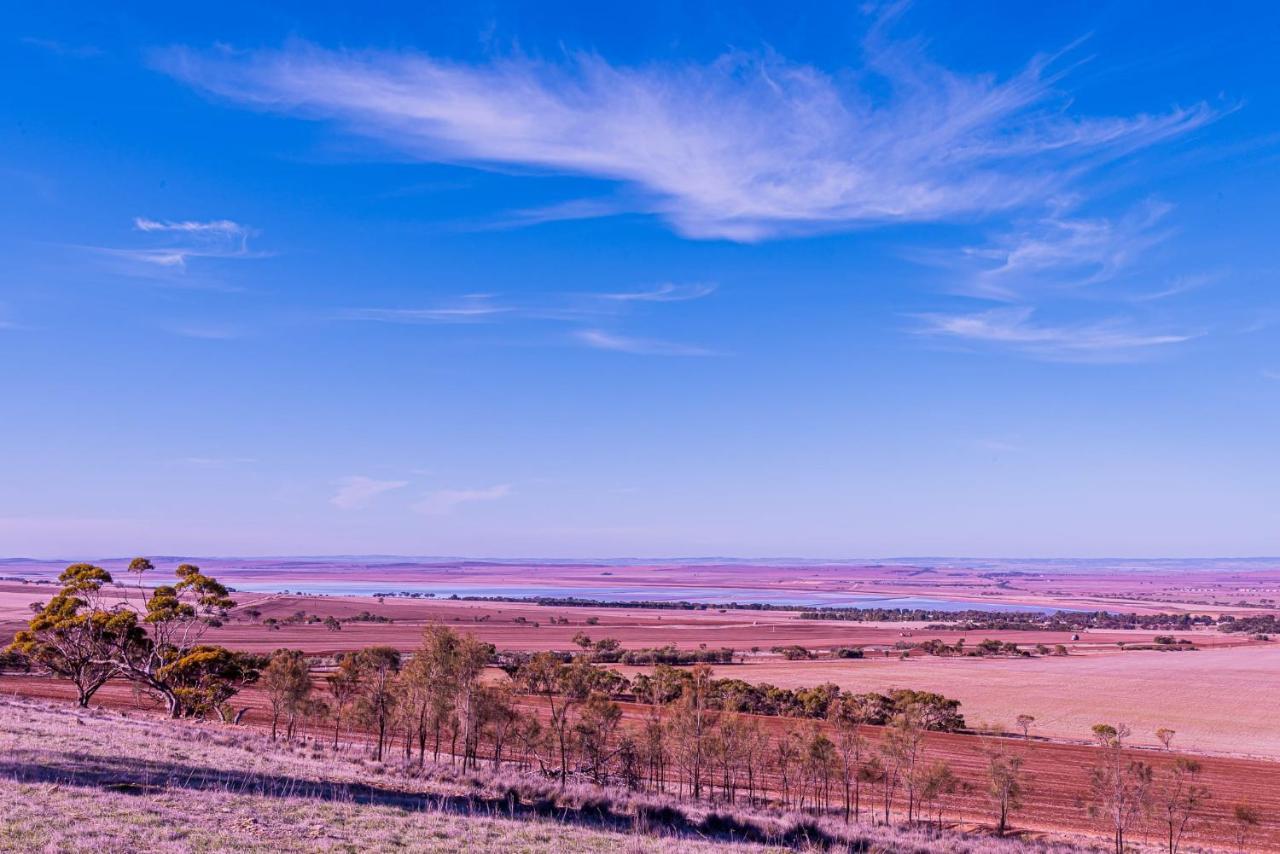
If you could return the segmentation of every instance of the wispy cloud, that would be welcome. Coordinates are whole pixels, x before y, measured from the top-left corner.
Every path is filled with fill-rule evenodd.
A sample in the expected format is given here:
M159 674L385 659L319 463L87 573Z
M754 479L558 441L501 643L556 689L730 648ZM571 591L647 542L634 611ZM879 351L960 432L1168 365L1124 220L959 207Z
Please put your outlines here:
M917 45L887 39L887 17L871 27L860 65L834 75L767 53L730 53L708 64L615 65L596 55L578 53L557 64L515 56L472 65L409 52L335 51L297 42L273 51L167 49L154 55L157 65L179 79L221 98L262 109L331 121L425 161L534 168L617 181L632 208L658 215L685 237L753 241L783 235L896 222L934 221L990 213L1037 202L1095 166L1201 127L1217 114L1205 104L1127 116L1086 116L1075 111L1059 56L1037 56L1008 78L954 71L933 63ZM592 215L591 205L570 206L569 215Z
M701 347L656 339L636 338L616 334L596 329L576 331L572 337L591 348L639 355L676 356L713 356L716 352Z
M1280 370L1274 370L1266 369L1261 372L1263 377L1266 379L1276 381L1280 381Z
M712 294L716 289L715 284L691 284L683 285L672 283L664 283L654 288L638 291L600 294L600 298L620 302L678 302L698 299Z
M618 199L572 199L548 205L506 212L498 217L467 225L465 229L476 231L498 230L533 226L548 223L600 218L633 212L634 207Z
M1194 333L1159 333L1142 330L1120 319L1110 318L1101 321L1062 325L1040 324L1033 320L1034 309L1029 306L959 314L926 314L919 317L922 325L915 330L918 334L1007 348L1042 359L1060 361L1106 362L1132 360L1151 350L1188 341L1198 336Z
M355 475L342 478L335 482L338 491L330 498L330 503L342 509L356 509L366 506L377 496L387 492L402 488L408 485L407 481L378 480L364 476Z
M590 294L561 294L530 302L506 302L498 294L475 294L452 299L433 306L349 309L338 314L339 319L401 324L448 325L453 324L509 323L519 321L548 322L590 327L571 332L572 339L593 348L648 355L683 356L713 355L712 351L700 347L653 339L632 337L593 327L597 324L616 323L636 305L676 303L702 298L714 292L715 285L665 283L648 289Z
M1138 303L1155 302L1184 294L1201 288L1219 278L1219 274L1205 273L1178 275L1165 282L1158 290L1138 292L1127 297L1132 301Z
M447 303L431 307L395 308L371 308L349 309L341 314L344 319L408 324L431 323L467 323L488 322L517 313L514 307L499 304L493 295L483 294L474 294L464 296Z
M88 247L97 253L119 260L124 266L123 272L174 282L183 281L190 259L241 259L263 257L263 253L251 251L247 242L257 231L227 219L205 221L187 220L167 222L138 216L133 222L134 230L148 236L152 245L133 247Z
M411 506L414 510L425 515L447 515L459 506L472 503L497 501L511 495L513 490L510 484L499 484L487 488L469 489L443 489L428 494Z
M1042 295L1051 290L1076 290L1113 280L1129 267L1147 250L1169 235L1157 226L1172 208L1166 204L1151 200L1118 219L1049 216L1019 230L1000 236L987 246L967 248L965 255L983 265L960 289L972 295L999 300L1011 300Z
M160 221L142 217L136 217L133 222L136 229L143 232L161 232L205 235L209 234L222 235L243 239L251 235L251 230L242 225L230 220L196 221L191 220L177 221Z

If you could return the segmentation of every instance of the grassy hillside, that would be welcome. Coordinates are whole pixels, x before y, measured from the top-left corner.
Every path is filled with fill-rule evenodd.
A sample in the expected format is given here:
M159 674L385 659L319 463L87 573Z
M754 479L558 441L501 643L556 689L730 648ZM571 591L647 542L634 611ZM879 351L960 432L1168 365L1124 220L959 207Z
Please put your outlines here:
M791 850L827 846L875 851L974 852L1068 851L1072 848L880 828L849 828L793 816L717 812L575 784L561 792L553 781L517 775L458 774L447 767L405 770L334 752L323 745L274 743L249 730L7 699L0 701L0 849L8 851L146 850L151 851L438 851L675 852Z

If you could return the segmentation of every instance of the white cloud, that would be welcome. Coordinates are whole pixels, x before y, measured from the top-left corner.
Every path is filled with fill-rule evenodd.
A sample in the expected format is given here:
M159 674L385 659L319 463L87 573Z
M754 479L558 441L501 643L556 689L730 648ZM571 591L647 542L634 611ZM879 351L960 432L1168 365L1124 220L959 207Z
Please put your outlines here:
M597 349L641 355L678 356L710 356L716 354L712 351L701 347L660 340L628 337L593 329L574 332L574 338L590 347Z
M697 284L681 285L673 283L665 283L648 290L631 292L608 293L599 295L603 299L622 302L678 302L698 299L712 294L716 289L716 284Z
M348 309L338 316L346 320L407 324L467 324L530 321L580 324L594 324L618 318L642 304L662 304L684 302L708 296L716 290L716 285L666 283L644 290L601 293L566 293L532 301L507 301L499 294L471 294L423 307L371 308ZM574 332L574 338L597 348L678 355L707 355L702 349L657 341L628 338L596 330Z
M143 217L135 217L134 224L136 229L145 232L162 232L192 234L211 234L237 236L247 236L252 232L244 226L230 220L196 221L191 220L179 221L159 221Z
M976 215L1037 203L1088 169L1201 126L1216 115L1206 104L1117 118L1077 115L1052 57L1037 57L1006 79L943 69L911 45L888 43L878 23L864 45L862 64L833 75L771 54L730 53L709 64L613 65L597 55L575 54L560 65L515 57L471 65L408 52L335 51L295 42L280 50L247 52L168 49L154 58L165 71L214 95L261 109L331 121L424 161L527 167L610 180L622 185L631 208L660 215L685 237L754 241L782 235L895 222L933 221ZM593 204L572 204L558 214L591 215Z
M471 323L495 320L501 316L515 314L514 308L496 303L490 294L473 294L438 306L423 308L368 308L348 310L342 314L345 319L401 323Z
M193 220L163 221L137 216L133 221L134 229L148 236L154 245L138 247L89 247L94 251L124 262L124 272L177 281L186 274L189 259L239 259L261 257L262 253L249 251L248 239L256 234L253 229L230 220L197 221Z
M965 254L986 264L963 289L971 295L1000 300L1009 300L1038 295L1053 289L1078 289L1113 280L1129 267L1147 250L1167 237L1168 233L1156 227L1172 208L1168 205L1153 201L1142 205L1118 219L1049 216L1021 230L1002 236L988 246L968 248Z
M357 475L342 478L337 481L338 490L330 499L330 503L342 509L356 509L366 506L378 495L407 486L408 481L385 481Z
M443 489L428 494L412 506L414 510L425 515L446 515L459 506L464 504L499 500L512 494L512 487L508 484L499 484L487 488L469 489Z
M1143 331L1116 319L1070 325L1039 324L1033 321L1034 308L1016 307L970 313L921 315L922 326L915 331L920 334L1005 347L1039 358L1060 361L1127 361L1146 351L1192 340L1197 334L1174 334Z

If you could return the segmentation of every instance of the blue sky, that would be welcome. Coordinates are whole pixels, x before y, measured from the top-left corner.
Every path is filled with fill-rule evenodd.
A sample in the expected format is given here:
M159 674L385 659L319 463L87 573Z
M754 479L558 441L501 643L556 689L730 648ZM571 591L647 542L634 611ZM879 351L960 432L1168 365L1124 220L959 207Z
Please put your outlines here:
M1276 215L1280 189L1280 16L1270 4L919 4L904 6L488 3L343 9L339 4L173 6L30 5L11 11L0 51L7 86L0 88L0 360L0 554L15 555L379 553L515 556L1255 555L1280 553L1280 347Z

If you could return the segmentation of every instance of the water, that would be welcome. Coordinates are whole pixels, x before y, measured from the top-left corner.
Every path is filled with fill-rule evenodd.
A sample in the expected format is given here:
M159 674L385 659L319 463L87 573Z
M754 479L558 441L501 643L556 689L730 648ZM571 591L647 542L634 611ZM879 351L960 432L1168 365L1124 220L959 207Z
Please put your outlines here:
M716 605L758 603L786 606L922 609L926 610L1037 611L1048 610L1041 607L1003 602L964 601L935 598L841 593L826 591L803 591L760 588L679 587L560 585L555 586L491 584L409 584L393 582L316 580L242 581L228 579L235 589L250 592L278 593L284 591L311 595L366 596L414 593L439 599L452 597L573 598L610 602L639 601L675 602L695 602Z

